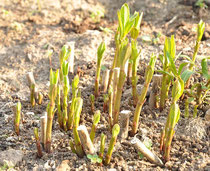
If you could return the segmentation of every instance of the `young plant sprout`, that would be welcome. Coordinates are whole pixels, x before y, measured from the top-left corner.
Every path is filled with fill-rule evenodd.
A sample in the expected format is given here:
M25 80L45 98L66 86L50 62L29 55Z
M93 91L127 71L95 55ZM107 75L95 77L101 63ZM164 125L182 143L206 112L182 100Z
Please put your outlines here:
M131 54L131 47L127 40L125 40L120 46L119 52L120 66L120 70L119 81L118 81L116 97L114 103L113 119L113 124L116 124L118 121L120 106L122 93L123 87L125 81L126 75L124 70L125 66L125 64L129 58Z
M15 125L15 132L19 137L19 126L21 115L21 104L19 101L16 105L15 112L14 127Z
M194 68L197 55L200 45L201 40L203 36L205 28L205 23L201 20L197 26L197 37L196 44L194 48L194 52L191 60L188 56L188 61L189 59L190 63L188 70L186 70L182 73L185 74L187 74L188 72L189 77L188 75L188 79L185 86L187 88L189 87L191 75L193 74L193 68Z
M69 66L68 62L64 61L62 67L63 83L63 109L62 107L63 111L63 127L66 132L67 130L67 126L68 114L67 110L68 102L68 95L70 88L68 76L68 72Z
M137 12L132 16L130 16L130 11L129 7L127 3L125 3L117 13L118 17L119 25L117 31L115 35L115 42L116 46L114 59L111 70L110 69L110 74L109 78L108 87L108 89L110 85L112 80L113 74L113 69L116 67L120 67L121 63L121 56L119 52L120 50L120 46L126 43L124 42L128 40L127 35L129 34L133 27L135 22L135 18L137 17ZM127 61L126 59L125 63ZM130 55L128 58L129 59Z
M97 155L96 154L92 155L88 154L87 157L87 158L91 160L91 163L102 163L102 159Z
M60 59L59 57L60 63L60 83L62 83L63 79L63 69L62 69L64 61L67 61L70 55L71 51L68 47L69 46L65 45L62 47L62 49L60 53Z
M72 152L76 154L76 151L75 146L72 140L70 140L69 144L70 142L70 147L72 151Z
M167 53L168 55L169 53L173 60L175 59L176 51L174 36L172 34L171 38L167 38L166 36L164 47L164 56L160 55L159 56L161 61L163 65L163 73L161 89L160 100L160 111L162 111L163 110L165 106L165 102L168 97L168 92L170 87L171 79L172 79L170 75L166 74L168 71L170 74L170 64L167 57Z
M114 146L116 143L117 137L120 131L120 126L117 124L115 124L112 129L112 135L109 146L106 156L104 163L106 165L108 165L110 163L114 147Z
M131 80L132 86L132 92L134 105L138 104L137 103L138 98L137 87L138 78L137 75L137 68L139 61L139 59L141 51L138 51L137 46L137 42L136 40L132 40L132 51L131 55L132 67L132 76Z
M49 96L50 102L48 103L47 110L47 122L46 139L46 152L50 153L51 151L51 141L52 127L53 119L55 111L55 102L57 94L57 87L59 76L59 70L58 70L55 72L52 71L52 68L50 71L50 79Z
M110 131L111 131L113 124L112 110L113 108L113 91L112 86L110 86L108 91L109 99L109 125Z
M178 72L177 70L174 61L173 57L168 53L167 54L167 59L170 63L170 67L171 73L166 73L170 75L170 77L175 78L175 80L172 85L173 85L172 90L172 100L169 113L167 119L164 130L162 132L160 142L160 150L163 150L164 152L164 159L167 161L171 160L170 159L170 149L172 140L174 133L175 133L174 128L179 119L180 115L180 111L179 106L177 103L177 102L183 93L184 89L184 82L181 78L181 72L184 65L181 64L179 67Z
M101 140L100 149L99 156L102 161L103 159L103 158L105 146L106 135L102 133L101 136Z
M70 108L68 116L68 129L72 129L73 125L74 118L75 106L75 101L78 96L78 91L79 77L80 76L76 75L73 80L72 83L72 99Z
M90 96L91 108L91 112L94 113L95 108L94 105L95 101L95 97L92 93Z
M145 99L149 85L152 79L154 71L154 68L156 60L156 56L153 54L152 54L149 64L146 69L145 77L145 81L144 86L142 90L140 95L138 96L138 100L134 115L133 123L132 127L132 131L131 133L133 137L136 133L139 125L139 119L142 107L145 101Z
M108 107L109 98L108 94L104 94L104 100L103 107L103 111L106 112Z
M102 60L106 47L104 42L103 42L99 45L97 53L97 68L95 82L95 97L98 97L100 92L99 91L99 82L100 78L101 64Z
M203 77L206 81L204 82L200 82L196 83L189 89L185 89L184 91L188 96L186 100L186 104L187 103L185 107L185 112L187 112L188 110L188 114L184 115L187 117L189 116L189 103L193 101L195 102L193 114L194 119L196 116L197 118L197 108L201 106L205 101L207 95L210 89L210 75L208 73L208 62L207 64L208 56L207 58L203 58L201 62L201 66L202 68L201 73ZM181 77L185 83L186 82L187 82L188 77L184 74L182 74Z
M43 95L40 91L38 94L38 104L41 105L42 104L43 96Z
M40 141L38 133L38 128L34 128L34 133L36 142L37 150L37 155L40 159L42 156L42 152L41 148Z
M73 41L71 41L66 44L69 46L71 54L70 52L70 55L68 59L69 67L69 71L72 75L74 72L74 56L75 42Z
M30 95L30 99L32 107L34 107L36 103L35 98L35 84L32 84L30 88L31 94Z
M41 120L41 136L40 141L44 148L45 150L46 146L45 148L46 140L46 133L47 119L47 113L46 112L43 114L45 115L40 118Z
M36 103L36 99L38 94L35 81L34 77L33 72L28 72L27 74L28 84L29 82L30 94L30 100L32 107L34 107Z
M57 98L56 99L57 107L58 121L60 128L63 128L63 117L61 109L61 94L60 96L61 90L61 85L58 84L57 89Z
M95 136L96 128L100 120L100 116L101 114L99 110L97 110L94 115L93 118L93 124L91 129L90 138L93 143L94 141Z
M84 155L84 153L81 143L78 132L78 129L77 131L79 124L81 111L82 111L83 102L82 98L78 97L75 100L74 116L73 131L74 140L75 144L75 148L76 152L79 157L83 157Z

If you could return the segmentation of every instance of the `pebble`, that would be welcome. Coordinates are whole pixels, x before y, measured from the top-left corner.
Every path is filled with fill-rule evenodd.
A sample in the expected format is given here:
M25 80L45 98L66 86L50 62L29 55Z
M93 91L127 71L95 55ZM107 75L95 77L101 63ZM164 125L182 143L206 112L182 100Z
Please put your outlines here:
M206 112L205 117L206 122L207 121L210 121L210 110L209 108Z
M14 167L17 163L21 162L24 156L23 152L19 150L9 149L10 150L2 151L0 153L0 165L2 165L6 164L10 167Z
M62 161L60 165L56 168L56 171L70 171L70 168L68 164L69 162L69 160L66 160Z

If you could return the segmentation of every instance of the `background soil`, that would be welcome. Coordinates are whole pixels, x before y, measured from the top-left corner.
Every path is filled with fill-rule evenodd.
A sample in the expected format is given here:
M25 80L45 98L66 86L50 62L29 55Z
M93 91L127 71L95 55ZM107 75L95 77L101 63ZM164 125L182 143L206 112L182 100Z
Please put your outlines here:
M117 19L116 12L125 1L121 0L80 0L76 1L70 0L41 0L41 11L36 10L38 9L36 1L30 0L1 0L0 5L0 102L0 153L9 149L21 150L24 154L22 160L13 168L16 170L50 170L60 165L63 160L69 160L69 165L72 170L106 170L112 168L119 170L210 170L209 157L209 127L208 122L204 120L205 110L199 110L200 119L184 120L183 113L176 130L176 134L172 142L171 161L166 163L166 167L162 168L156 166L152 164L145 159L140 159L134 148L129 145L126 140L124 143L117 143L110 165L101 167L91 163L86 157L79 159L76 155L72 153L69 147L69 139L72 137L70 132L66 133L59 129L57 123L54 124L53 133L53 153L44 155L40 160L36 156L36 150L35 141L33 135L33 128L39 125L40 117L45 110L48 100L47 96L48 90L49 72L50 66L47 54L48 50L53 50L52 61L52 68L56 70L59 66L59 53L62 46L69 41L75 41L75 74L78 70L82 73L80 79L80 86L84 103L81 119L81 124L85 124L90 129L92 121L92 115L90 109L89 95L93 93L94 82L96 66L96 54L97 48L101 41L105 40L108 46L103 63L108 68L112 62L114 51L114 33L105 33L101 27L110 29L115 31L117 26ZM190 0L186 1L182 0L147 0L143 1L137 0L128 1L131 12L137 11L144 12L143 22L141 26L141 34L138 40L142 50L142 52L138 74L140 75L139 84L143 83L144 70L147 63L152 52L157 53L162 53L164 40L164 35L169 36L173 34L175 35L177 47L177 54L181 51L187 55L192 55L197 33L193 30L201 18L206 24L206 28L199 52L199 55L210 55L210 20L209 9L201 9L193 5L196 1ZM138 135L142 140L146 137L151 139L153 143L152 149L160 158L159 149L159 143L160 133L165 123L166 117L168 112L169 106L161 113L157 110L150 110L146 101L141 116L141 123ZM45 94L44 103L33 108L29 104L29 89L27 85L26 73L33 70L38 88ZM25 123L21 125L20 136L18 137L14 134L13 127L13 113L12 108L19 99L22 104L22 111L24 115ZM107 113L102 113L102 118L100 122L95 143L97 150L100 142L100 132L106 133L108 137L107 144L110 137L108 130ZM131 97L131 87L126 85L123 94L121 109L128 109L133 112L135 108L129 105ZM145 43L141 37L147 35L151 38L155 38L159 32L162 35L156 44L149 43ZM101 95L95 104L96 108L102 111L103 101L103 95ZM94 15L100 9L104 10L104 17L99 19ZM161 68L160 61L157 61L156 69Z

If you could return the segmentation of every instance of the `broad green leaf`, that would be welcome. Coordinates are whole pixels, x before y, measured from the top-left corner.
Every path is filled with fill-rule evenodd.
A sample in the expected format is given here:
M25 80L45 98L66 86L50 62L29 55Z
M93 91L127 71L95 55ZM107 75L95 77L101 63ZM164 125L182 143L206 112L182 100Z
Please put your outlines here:
M210 74L208 72L208 66L207 59L203 59L201 62L202 70L202 75L203 75L205 79L209 80L210 78Z
M185 84L186 82L194 72L195 71L192 71L188 69L186 70L181 74L181 78L184 82Z

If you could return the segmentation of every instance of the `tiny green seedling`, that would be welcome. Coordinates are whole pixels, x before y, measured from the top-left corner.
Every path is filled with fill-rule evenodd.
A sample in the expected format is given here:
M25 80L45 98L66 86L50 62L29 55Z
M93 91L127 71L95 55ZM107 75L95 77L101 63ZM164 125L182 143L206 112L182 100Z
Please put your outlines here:
M89 154L88 153L87 158L91 160L91 163L95 163L93 164L98 163L102 163L102 159L97 155L91 155Z

